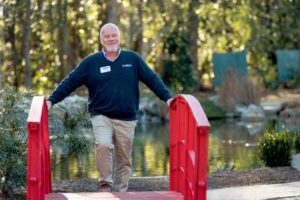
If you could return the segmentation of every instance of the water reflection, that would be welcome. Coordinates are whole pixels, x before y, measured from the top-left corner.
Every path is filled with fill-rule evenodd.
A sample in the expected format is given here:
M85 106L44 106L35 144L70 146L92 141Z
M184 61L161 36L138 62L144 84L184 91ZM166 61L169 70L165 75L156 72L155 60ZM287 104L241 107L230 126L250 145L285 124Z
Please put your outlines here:
M132 156L133 172L133 176L155 176L164 175L168 174L169 166L169 134L168 125L154 126L145 125L143 126L137 126L133 149Z
M209 171L236 170L247 169L252 168L256 168L261 166L257 154L258 154L256 146L257 140L257 136L262 133L263 129L256 129L259 131L255 133L247 131L249 127L264 127L264 125L256 125L246 124L239 122L233 121L221 122L211 121L212 129L209 138Z
M137 126L135 136L132 153L133 176L154 176L167 175L169 172L169 133L168 124L164 125L151 125ZM52 168L52 175L55 180L67 179L90 178L98 178L98 174L96 170L95 162L95 158L94 151L87 153L76 154L72 154L67 158L63 155L62 155L59 147L53 147L51 155Z
M248 169L261 167L263 165L259 162L257 144L258 138L266 129L271 130L275 128L279 130L289 125L283 122L279 122L275 119L267 119L269 120L259 122L247 123L239 121L210 121L211 125L209 140L209 171L238 170ZM133 176L157 176L169 174L169 130L168 125L153 125L137 126L135 136L132 154ZM73 154L67 158L56 150L60 148L53 148L51 154L53 179L59 180L62 179L70 179L87 178L94 179L98 177L95 165L95 160L94 151L86 153ZM292 129L298 128L293 125Z

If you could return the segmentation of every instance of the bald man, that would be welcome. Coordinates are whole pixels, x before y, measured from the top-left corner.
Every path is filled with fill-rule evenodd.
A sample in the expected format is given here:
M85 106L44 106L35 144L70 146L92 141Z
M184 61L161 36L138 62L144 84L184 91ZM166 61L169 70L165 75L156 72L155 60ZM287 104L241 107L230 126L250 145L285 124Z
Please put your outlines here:
M115 24L109 23L103 26L100 31L100 41L103 47L102 51L94 53L84 58L79 64L58 86L52 93L48 99L47 104L49 109L55 104L61 101L77 88L82 85L87 86L89 93L88 106L91 117L96 146L96 166L100 176L98 185L100 192L123 192L127 191L129 179L131 175L131 152L134 136L134 132L137 121L137 116L139 101L139 80L149 87L154 93L154 94L169 105L172 99L169 91L162 81L148 66L140 55L133 51L121 50L120 45L120 30ZM113 159L115 160L114 169L113 168Z

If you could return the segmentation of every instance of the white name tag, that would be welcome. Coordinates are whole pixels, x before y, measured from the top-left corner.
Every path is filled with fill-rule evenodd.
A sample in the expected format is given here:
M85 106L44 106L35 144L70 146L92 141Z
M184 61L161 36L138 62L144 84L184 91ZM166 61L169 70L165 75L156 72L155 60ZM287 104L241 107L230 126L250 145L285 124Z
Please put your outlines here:
M100 73L106 73L111 71L111 67L109 66L102 66L104 67L100 67Z

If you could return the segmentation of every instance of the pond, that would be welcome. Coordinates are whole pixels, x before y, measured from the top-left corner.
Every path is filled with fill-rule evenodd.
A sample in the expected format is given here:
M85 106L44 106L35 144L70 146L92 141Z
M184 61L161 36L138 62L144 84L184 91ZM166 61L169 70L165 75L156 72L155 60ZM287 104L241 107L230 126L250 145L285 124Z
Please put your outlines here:
M209 172L227 170L240 170L257 168L263 165L259 162L257 145L258 137L262 134L264 130L281 129L288 126L284 123L274 119L269 119L264 121L249 123L244 123L236 120L228 121L214 121L210 120L211 126L209 137ZM136 129L135 137L132 154L133 176L160 176L169 174L169 127L166 123L165 125L138 125ZM94 150L88 153L72 154L68 156L60 154L55 148L51 150L52 174L54 180L71 179L79 179L83 178L94 179L98 178L98 174L96 170L95 161ZM298 127L292 127L293 130Z

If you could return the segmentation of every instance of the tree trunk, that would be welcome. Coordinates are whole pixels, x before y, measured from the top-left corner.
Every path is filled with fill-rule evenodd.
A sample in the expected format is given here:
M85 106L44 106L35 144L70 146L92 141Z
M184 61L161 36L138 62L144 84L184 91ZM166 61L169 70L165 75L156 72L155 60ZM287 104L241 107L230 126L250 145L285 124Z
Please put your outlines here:
M32 86L32 73L30 63L30 23L31 7L30 9L31 4L31 0L26 0L26 16L25 25L24 42L24 46L25 64L25 87L27 88L31 88Z
M188 17L189 21L188 25L188 29L190 40L190 53L193 64L194 70L196 73L196 84L197 82L196 89L198 90L201 84L200 82L201 80L201 75L198 69L198 43L197 45L198 37L198 33L199 19L197 14L196 11L200 7L200 3L199 0L191 0L189 4L189 12Z
M143 52L143 9L142 11L143 4L143 0L139 0L138 3L138 15L139 19L138 17L139 22L137 41L137 52L139 52L142 56Z
M99 52L102 48L102 46L100 42L100 30L101 28L104 24L105 23L103 19L105 19L106 15L105 13L104 15L105 8L105 4L107 4L103 1L105 0L97 0L98 8L99 9L98 13L98 17L97 17L99 25L98 34L99 32L98 42L99 46L98 50L99 48Z
M135 30L134 13L135 15L134 10L134 5L132 0L129 1L130 8L128 10L129 25L126 37L126 48L129 49L133 49L133 40L134 42L133 38Z
M107 3L106 15L107 17L107 22L111 23L118 24L119 20L118 18L117 7L117 1L115 0L108 0L106 1Z
M67 0L63 0L58 2L58 9L60 22L59 27L58 43L59 51L58 49L59 55L60 64L59 73L59 79L62 80L65 76L71 69L72 61L75 59L70 59L73 57L72 56L69 43L67 39L68 30L67 19Z
M6 20L4 26L6 30L4 37L5 43L10 43L11 45L11 50L8 58L10 62L9 65L11 65L13 69L11 72L10 69L6 69L6 71L2 71L7 75L3 76L11 84L17 88L19 87L18 67L17 66L21 63L19 54L18 50L16 46L16 34L15 32L17 15L18 13L19 1L16 1L14 5L3 10L3 14L5 19L11 18L10 19L10 21Z
M74 19L75 20L75 24L70 27L69 32L70 41L68 45L70 45L68 55L69 58L68 61L71 67L75 67L80 61L82 57L87 56L85 55L81 55L82 47L82 45L79 34L80 25L77 23L80 21L81 17L79 12L77 12ZM75 10L79 8L80 2L79 0L75 0L77 1L73 1L72 4L70 4L71 9Z

